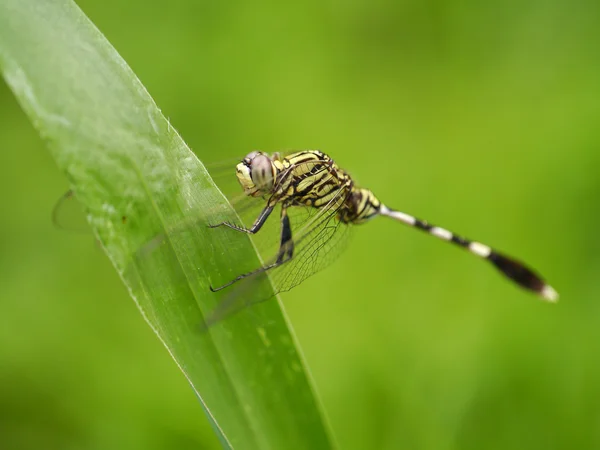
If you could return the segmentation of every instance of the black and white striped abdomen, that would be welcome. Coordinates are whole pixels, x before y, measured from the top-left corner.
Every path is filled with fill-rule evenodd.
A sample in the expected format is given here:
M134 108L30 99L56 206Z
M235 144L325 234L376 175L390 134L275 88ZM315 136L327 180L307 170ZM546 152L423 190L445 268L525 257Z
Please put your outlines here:
M558 293L542 279L542 277L522 263L499 252L484 244L464 238L448 230L428 223L428 222L402 212L392 210L381 204L380 214L390 217L426 232L438 238L460 246L466 249L473 254L489 261L500 271L506 276L521 286L537 293L543 298L553 302L558 300Z

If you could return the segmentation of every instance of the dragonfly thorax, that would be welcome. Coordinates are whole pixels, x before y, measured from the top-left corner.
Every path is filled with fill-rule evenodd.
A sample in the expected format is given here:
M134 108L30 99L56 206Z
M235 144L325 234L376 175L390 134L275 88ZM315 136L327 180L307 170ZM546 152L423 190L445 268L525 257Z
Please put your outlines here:
M246 156L236 167L236 173L238 180L244 191L247 195L255 197L261 196L271 191L273 187L277 174L277 170L273 162L274 158L265 153L257 151L253 151Z

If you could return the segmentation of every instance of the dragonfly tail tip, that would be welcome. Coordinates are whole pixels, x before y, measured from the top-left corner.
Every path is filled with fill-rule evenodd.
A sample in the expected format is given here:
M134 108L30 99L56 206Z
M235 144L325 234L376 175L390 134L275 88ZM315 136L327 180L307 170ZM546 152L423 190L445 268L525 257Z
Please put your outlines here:
M559 295L557 291L549 285L545 284L540 292L541 297L545 300L552 303L556 303L559 299Z

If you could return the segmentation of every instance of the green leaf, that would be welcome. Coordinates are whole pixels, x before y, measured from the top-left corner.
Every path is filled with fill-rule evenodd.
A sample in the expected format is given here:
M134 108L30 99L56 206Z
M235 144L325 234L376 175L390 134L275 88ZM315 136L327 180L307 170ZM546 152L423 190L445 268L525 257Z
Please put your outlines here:
M0 62L4 77L40 134L44 137L60 169L66 173L78 200L84 205L90 225L145 318L192 385L224 447L251 449L330 448L333 444L302 359L278 301L263 302L201 333L200 325L220 299L208 287L261 264L247 236L228 230L207 228L208 222L234 219L234 213L201 164L170 125L136 76L102 35L71 0L1 0L0 5ZM273 295L267 279L254 284L247 300ZM161 245L142 257L139 249L162 232L167 237ZM182 233L169 231L194 216L197 225Z

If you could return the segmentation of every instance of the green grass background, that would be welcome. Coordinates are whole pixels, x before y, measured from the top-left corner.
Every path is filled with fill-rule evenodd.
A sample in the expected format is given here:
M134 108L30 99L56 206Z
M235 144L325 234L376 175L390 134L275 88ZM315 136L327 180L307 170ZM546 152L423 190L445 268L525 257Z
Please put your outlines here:
M239 157L252 150L321 148L388 204L519 256L541 271L562 295L559 305L547 305L501 279L493 270L469 255L384 218L357 228L351 245L335 265L282 296L339 443L342 449L600 449L600 209L600 4L587 1L431 2L245 2L80 0L79 5L121 53L192 149L206 162ZM185 379L141 317L110 264L89 236L61 232L52 227L49 211L68 185L5 84L0 84L0 202L0 448L125 449L218 448L218 442Z

